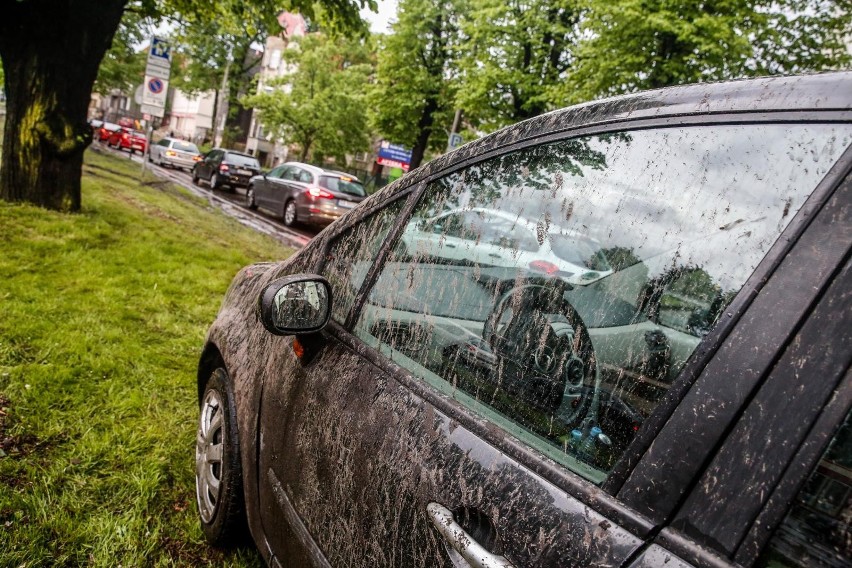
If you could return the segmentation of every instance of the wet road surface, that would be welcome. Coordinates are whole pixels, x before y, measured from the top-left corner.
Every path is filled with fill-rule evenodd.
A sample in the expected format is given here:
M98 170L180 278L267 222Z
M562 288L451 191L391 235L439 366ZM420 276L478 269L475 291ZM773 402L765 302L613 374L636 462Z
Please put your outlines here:
M250 210L245 205L245 189L241 188L212 190L203 180L199 186L193 184L189 171L159 166L148 161L145 169L159 177L169 180L210 201L211 205L218 207L245 225L258 231L275 237L284 243L300 249L322 229L315 227L299 225L292 227L286 227L280 218L262 210ZM95 151L126 157L141 164L142 156L108 148L105 144L94 142L91 147Z

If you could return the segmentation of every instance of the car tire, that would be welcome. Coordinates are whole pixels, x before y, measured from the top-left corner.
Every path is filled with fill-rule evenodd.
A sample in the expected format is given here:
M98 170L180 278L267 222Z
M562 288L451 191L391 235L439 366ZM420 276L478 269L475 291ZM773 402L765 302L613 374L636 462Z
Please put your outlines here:
M210 187L212 189L219 189L221 186L221 180L220 176L216 173L213 173L209 181Z
M193 185L200 186L200 179L198 175L197 170L196 168L193 168L190 173L191 173Z
M255 200L255 196L254 187L250 185L246 190L245 203L247 208L254 210L258 207Z
M297 217L297 211L295 202L292 198L285 203L282 214L282 219L285 225L289 227L295 225L298 220Z
M236 413L232 387L227 371L223 368L217 368L212 373L205 388L200 407L196 444L196 503L202 530L208 542L214 546L227 547L242 543L247 533L246 518Z

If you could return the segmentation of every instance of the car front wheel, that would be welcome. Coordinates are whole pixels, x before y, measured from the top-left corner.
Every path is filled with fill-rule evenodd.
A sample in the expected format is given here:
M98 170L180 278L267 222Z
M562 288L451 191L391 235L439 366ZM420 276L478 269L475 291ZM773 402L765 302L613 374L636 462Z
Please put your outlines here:
M215 546L231 546L240 543L246 534L246 525L240 455L235 406L229 378L226 369L219 368L214 370L206 386L201 403L196 443L196 491L197 503L202 530L208 542Z

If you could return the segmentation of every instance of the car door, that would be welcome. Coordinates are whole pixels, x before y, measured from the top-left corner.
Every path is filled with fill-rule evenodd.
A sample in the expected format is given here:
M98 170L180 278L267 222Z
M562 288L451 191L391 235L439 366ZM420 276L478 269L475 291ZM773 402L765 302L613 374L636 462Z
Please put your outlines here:
M258 205L275 210L279 210L276 190L281 178L287 167L283 165L279 165L263 176L255 179L253 183L255 190L255 198Z
M221 150L213 149L207 153L202 161L198 165L198 177L205 180L209 180L216 166L216 158L221 155Z
M407 197L340 224L319 267L333 285L336 321L311 345L316 356L300 362L282 339L261 403L259 475L263 524L274 556L285 559L292 550L308 551L319 565L390 566L512 565L517 566L621 566L640 553L679 505L645 451L703 369L716 384L727 376L725 362L714 357L720 341L736 331L739 320L725 314L744 313L789 241L779 238L799 211L849 141L849 126L814 124L671 124L660 128L597 134L516 149L443 174ZM438 238L422 250L403 250L399 237L420 220L470 206L517 212L518 195L532 206L549 205L540 220L563 218L573 198L587 199L594 207L572 208L566 231L583 231L619 269L583 286L516 267L494 267L451 261ZM668 359L664 376L650 364L636 367L636 354L609 348L612 338L628 332L644 339L644 359L652 361L660 334L683 333L660 323L657 335L641 325L645 294L674 270L716 290L723 303L689 356ZM651 449L669 457L667 475L687 489L713 445L689 447L689 464L678 462L680 440L704 432L693 411L682 432L666 430ZM516 178L517 164L528 164L530 185ZM695 309L671 294L669 309ZM817 167L798 169L796 156L816 160ZM664 382L663 392L648 388L648 381ZM695 193L714 196L697 207ZM746 402L741 399L724 408L733 413Z

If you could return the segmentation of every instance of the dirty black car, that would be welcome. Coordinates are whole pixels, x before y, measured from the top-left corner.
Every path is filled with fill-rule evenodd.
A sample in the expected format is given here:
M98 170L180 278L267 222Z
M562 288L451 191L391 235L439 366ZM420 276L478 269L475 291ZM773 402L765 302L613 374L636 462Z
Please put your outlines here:
M269 566L674 566L849 566L852 483L852 336L850 274L852 161L852 72L679 87L616 98L553 112L496 132L423 166L362 202L287 261L246 266L234 279L206 339L198 371L200 414L196 455L197 501L203 530L211 544L228 545L247 529ZM527 254L507 255L506 249L534 252L554 237L584 275ZM459 222L427 224L445 213L488 209L506 214L454 216ZM428 226L437 238L403 238ZM585 269L602 256L607 270ZM534 237L516 227L538 226Z

